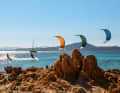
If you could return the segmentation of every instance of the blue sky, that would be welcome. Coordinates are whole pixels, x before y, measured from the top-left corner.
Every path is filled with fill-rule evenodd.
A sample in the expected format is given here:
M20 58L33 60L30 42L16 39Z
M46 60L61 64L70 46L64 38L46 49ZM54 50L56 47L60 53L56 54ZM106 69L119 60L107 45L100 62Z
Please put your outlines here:
M86 36L88 40L88 42L94 44L98 45L102 45L105 38L105 36L104 32L99 29L103 28L107 28L111 30L112 36L112 40L106 45L120 45L119 41L120 39L120 4L120 0L1 0L0 3L0 47L6 46L15 47L13 46L22 47L31 47L32 41L35 40L35 46L52 46L59 45L59 41L55 38L52 36L56 35L60 35L64 37L66 41L67 44L74 42L79 42L80 40L79 38L75 37L73 37L73 35L78 34L82 34Z

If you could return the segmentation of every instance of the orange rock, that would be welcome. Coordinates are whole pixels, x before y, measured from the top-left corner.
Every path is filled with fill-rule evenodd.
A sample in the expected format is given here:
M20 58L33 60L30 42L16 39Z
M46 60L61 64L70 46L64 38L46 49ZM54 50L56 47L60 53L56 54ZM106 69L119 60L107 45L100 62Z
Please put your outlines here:
M8 76L8 80L11 81L15 81L16 80L18 75L14 72L13 72Z
M73 71L75 72L76 76L77 79L78 77L80 72L81 72L83 65L84 57L80 52L78 49L74 49L72 53L72 61Z
M87 73L90 78L92 78L93 74L94 71L95 73L97 66L97 61L95 57L96 56L90 55L88 55L85 59L83 65L83 71Z
M6 72L7 73L11 73L12 71L12 66L8 66L4 68Z
M62 67L61 69L62 64L61 59L62 61L61 55L56 61L54 65L55 72L57 76L61 78L62 77L63 77Z
M83 65L83 71L87 73L90 79L91 79L95 80L95 84L103 86L105 88L107 88L109 83L106 77L104 76L105 74L104 70L103 70L97 66L97 61L95 57L96 56L90 55L88 55L85 59Z
M61 55L60 56L57 60L54 66L56 74L57 74L57 76L66 80L70 81L74 80L75 76L73 71L72 60L71 56L70 56L65 53Z
M61 55L60 56L56 61L54 66L55 70L56 73L58 77L62 78L69 81L73 81L77 79L78 79L79 73L81 72L83 60L84 60L84 56L78 51L80 50L74 49L72 55L72 57L65 53Z
M88 93L86 89L81 87L77 87L77 85L75 88L75 86L71 88L71 92L74 93Z

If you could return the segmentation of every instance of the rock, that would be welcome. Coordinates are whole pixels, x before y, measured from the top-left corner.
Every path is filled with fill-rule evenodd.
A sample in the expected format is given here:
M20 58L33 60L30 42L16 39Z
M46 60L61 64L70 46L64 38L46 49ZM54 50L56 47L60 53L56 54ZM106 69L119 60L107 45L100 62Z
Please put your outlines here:
M113 70L109 70L105 71L108 72L116 74L120 74L120 70L118 69L111 69Z
M78 49L74 49L72 53L72 55L73 67L74 71L79 72L82 70L83 63L84 59L84 57L80 52Z
M21 67L13 67L12 70L12 72L16 73L18 76L22 71Z
M39 69L35 68L36 67L30 67L28 68L24 70L23 69L23 73L32 72L34 72Z
M38 77L38 76L36 72L29 72L24 75L24 79L27 79L29 77L33 78L35 81Z
M16 80L18 75L16 74L18 73L13 72L9 75L8 76L8 80L11 81L15 81Z
M8 67L5 68L7 74L8 73L9 73L8 78L9 81L13 81L17 80L18 75L21 73L22 73L22 71L21 67L10 67L12 66Z
M8 66L4 68L6 72L7 73L11 73L12 71L12 66Z
M31 86L26 85L28 86L21 86L21 91L32 91L32 86L30 85Z
M97 66L97 61L95 57L96 56L90 55L88 55L85 59L83 65L83 71L87 73L90 77L92 77L92 73L96 70Z
M84 57L80 52L78 49L74 49L72 53L72 64L73 68L72 68L74 72L76 78L77 80L80 72L81 72L83 65Z
M54 73L50 73L48 76L48 81L54 81L55 83L56 79L55 74Z
M71 92L74 93L88 93L86 89L78 86L79 87L75 86L71 88Z
M13 72L17 74L20 74L22 71L21 67L16 67L9 66L5 67L6 74L7 73L12 73Z
M93 79L97 79L98 77L97 76L101 77L99 78L104 77L104 71L97 66L97 61L95 57L96 56L90 55L88 55L85 59L83 65L83 71L87 73L89 77Z
M120 85L115 83L112 83L108 88L107 92L110 93L120 93Z
M61 66L62 68L62 65L61 58L62 60L61 55L56 61L54 65L55 72L58 77L61 78L62 78L64 73L63 72Z
M53 66L50 66L45 69L41 68L30 67L30 68L23 70L19 67L7 67L5 68L7 73L9 73L8 76L8 80L6 80L4 75L2 74L0 74L0 86L1 88L0 93L3 93L1 92L4 87L5 93L9 92L5 89L6 84L7 85L12 84L12 85L6 88L10 89L8 90L12 92L20 91L20 93L21 93L24 91L26 93L32 92L33 93L93 93L120 93L120 71L115 69L107 71L102 70L97 64L97 61L95 56L93 55L88 55L85 59L84 57L80 52L79 50L75 49L74 49L71 56L65 53L61 54Z
M73 73L74 74L72 67L73 69L72 64L72 59L70 55L69 57L69 55L65 53L61 55L60 56L55 63L54 68L55 66L55 71L58 77L61 78L62 78L69 81L74 80L75 75L74 77Z
M96 85L100 85L104 87L104 88L108 87L109 82L105 76L104 77L105 73L104 70L103 70L97 66L97 62L96 57L92 55L88 55L85 59L83 65L83 72L86 72L88 74L89 78L95 81L94 84Z
M3 78L1 79L0 80L0 84L5 84L7 80L5 79L7 78Z
M74 49L72 53L72 57L65 53L61 55L60 56L56 61L54 66L56 74L59 78L62 78L69 81L73 81L78 79L79 73L80 73L82 69L82 65L84 58L84 56L78 51L80 50Z

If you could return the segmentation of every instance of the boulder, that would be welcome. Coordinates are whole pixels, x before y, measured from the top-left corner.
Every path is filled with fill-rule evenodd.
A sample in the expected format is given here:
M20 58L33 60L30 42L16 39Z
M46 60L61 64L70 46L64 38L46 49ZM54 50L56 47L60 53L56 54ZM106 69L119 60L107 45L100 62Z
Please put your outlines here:
M56 75L60 78L62 78L66 80L70 80L69 81L73 79L73 75L71 74L74 74L73 71L72 67L73 69L72 64L72 59L70 55L69 57L69 55L65 53L61 55L60 56L55 63L54 67L55 69Z
M7 73L11 73L12 71L12 66L8 66L4 68L6 72Z
M77 86L73 86L72 88L71 86L71 92L74 93L88 93L86 89L82 87Z
M108 82L108 80L105 78L104 74L106 73L104 72L105 71L98 67L98 65L97 65L97 60L96 57L92 55L89 55L85 59L83 64L83 71L86 72L91 80L92 79L92 80L95 80L97 84L101 85L102 84L102 86L104 86L105 87L108 86L106 82ZM106 83L105 85L104 83ZM103 82L105 82L103 83Z
M78 51L80 50L74 49L72 53L72 56L69 56L69 55L65 53L61 55L60 56L56 61L54 66L56 74L59 78L62 78L68 81L73 81L78 79L79 73L80 73L82 69L82 63L83 65L84 56Z
M12 73L13 72L17 74L20 74L22 71L21 67L16 67L8 66L4 68L7 74L8 73Z
M18 76L22 71L21 67L13 67L12 70L12 72L16 73Z
M8 76L8 80L11 81L15 81L16 80L18 75L14 72L13 72L9 75Z
M79 74L82 70L83 65L84 57L80 52L78 49L74 49L72 53L72 61L73 71L75 75L76 79L78 79Z
M4 75L2 74L0 74L0 84L5 84L7 80L6 79Z
M24 70L23 69L23 73L26 73L30 71L33 72L34 72L38 69L35 67L30 67L28 68Z

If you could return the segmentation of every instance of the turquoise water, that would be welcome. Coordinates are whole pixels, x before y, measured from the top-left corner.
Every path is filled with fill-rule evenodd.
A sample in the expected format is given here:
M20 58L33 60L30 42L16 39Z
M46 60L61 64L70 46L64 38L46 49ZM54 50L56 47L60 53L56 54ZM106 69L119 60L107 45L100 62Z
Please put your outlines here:
M42 53L37 53L34 55L40 59L36 61L28 60L21 60L5 61L6 60L1 61L0 67L0 71L3 71L4 69L4 67L9 66L16 66L20 67L19 66L23 68L24 69L32 66L37 67L45 67L46 65L46 64L50 66L53 65L56 60L59 56L59 55L63 53L64 52L40 52ZM106 70L115 68L113 69L120 69L120 52L98 52L82 51L82 54L85 56L92 54L95 55L98 61L98 65L103 69ZM30 59L30 55L27 53L23 54L14 54L15 57L20 59L21 58L27 58L29 57ZM72 53L71 51L67 51L67 52L70 56Z

